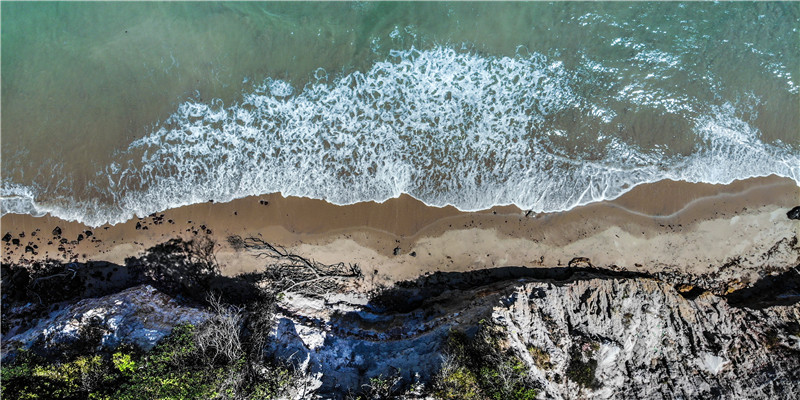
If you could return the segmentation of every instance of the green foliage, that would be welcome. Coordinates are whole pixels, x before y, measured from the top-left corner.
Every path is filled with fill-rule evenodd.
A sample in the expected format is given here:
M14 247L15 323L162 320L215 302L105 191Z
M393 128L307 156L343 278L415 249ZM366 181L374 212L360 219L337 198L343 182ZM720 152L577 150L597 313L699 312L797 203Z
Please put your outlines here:
M566 371L566 374L569 379L586 388L596 388L598 384L595 377L595 373L597 366L597 360L590 358L584 361L584 356L577 352L572 354L569 366Z
M537 392L533 385L533 381L528 375L528 368L523 361L500 341L502 336L497 328L484 323L473 339L462 332L451 331L445 343L445 353L447 358L441 370L433 382L433 391L437 398L446 399L465 399L528 400L536 398Z
M480 389L477 379L473 373L465 367L461 366L441 374L436 381L437 387L434 393L436 398L446 400L476 400L482 398Z
M107 384L113 382L113 378L106 373L108 365L101 356L83 356L66 363L49 363L24 351L12 365L4 365L2 369L2 387L1 392L3 398L36 399L42 399L55 398L68 399L91 398L90 393Z
M136 362L132 360L131 355L119 352L113 353L112 360L115 368L120 372L126 375L128 375L135 371L136 367Z
M192 325L183 325L177 327L154 348L149 352L119 350L110 355L100 353L89 356L81 356L64 363L54 362L39 358L22 351L13 363L2 367L2 398L27 399L132 399L200 399L244 397L255 399L268 399L278 397L284 388L292 382L293 376L288 368L278 366L257 380L239 385L229 385L231 378L240 382L243 376L247 376L247 362L243 359L227 364L209 365L196 346L196 328Z
M552 368L552 364L550 359L550 355L545 351L535 346L529 346L528 350L532 357L536 366L540 369L547 370Z

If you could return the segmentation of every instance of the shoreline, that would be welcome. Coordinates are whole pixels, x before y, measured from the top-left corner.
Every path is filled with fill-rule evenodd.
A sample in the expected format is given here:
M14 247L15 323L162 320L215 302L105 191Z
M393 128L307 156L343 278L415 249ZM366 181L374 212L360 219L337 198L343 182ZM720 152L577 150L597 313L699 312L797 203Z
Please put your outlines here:
M2 217L2 234L19 240L19 246L2 241L3 263L17 263L53 259L63 262L105 261L122 264L126 257L138 255L151 246L176 237L188 238L206 232L217 244L217 258L224 274L231 275L261 268L265 262L233 248L226 242L229 235L256 236L327 264L340 261L356 263L386 284L439 271L462 271L505 266L549 267L568 264L572 258L586 257L596 266L643 272L674 272L693 275L713 274L730 259L739 258L737 272L729 271L730 279L753 281L767 267L777 270L789 268L800 258L792 245L764 258L769 249L800 235L800 224L787 218L784 212L800 203L800 188L791 179L772 176L738 181L725 185L664 181L638 186L616 199L594 203L555 213L528 213L514 206L501 206L477 212L462 212L453 207L430 207L406 194L382 203L367 202L339 207L321 200L291 197L285 198L277 194L249 197L225 203L194 204L114 225L95 228L53 217L9 214ZM61 235L53 235L54 227L61 229Z

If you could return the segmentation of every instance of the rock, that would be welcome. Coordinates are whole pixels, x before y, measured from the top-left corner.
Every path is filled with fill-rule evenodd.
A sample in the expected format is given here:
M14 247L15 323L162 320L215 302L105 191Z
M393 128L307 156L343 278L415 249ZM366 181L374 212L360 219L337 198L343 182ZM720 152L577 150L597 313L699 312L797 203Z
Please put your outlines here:
M137 230L141 230L142 228L142 224L139 222L137 222L135 228Z
M676 286L676 290L680 293L687 293L695 289L696 288L692 285L688 284L680 284Z
M83 234L79 234L77 237L77 241L80 242L84 239L84 238Z
M339 396L337 388L358 387L376 375L390 376L398 371L408 383L418 374L423 381L433 378L441 364L441 349L450 329L468 331L488 322L500 327L498 341L506 344L525 364L529 375L538 383L541 398L560 399L583 398L661 398L666 389L687 398L773 398L777 392L781 398L800 398L800 326L796 323L800 310L800 303L757 310L730 306L725 299L707 292L688 300L673 285L650 278L597 277L598 273L562 281L506 280L463 290L454 285L426 297L424 288L410 289L399 296L401 301L422 297L413 310L403 309L394 312L342 295L311 299L290 293L281 301L272 354L285 357L294 356L317 377L320 396ZM584 387L570 378L569 367L578 355L597 367L592 371L597 387Z
M573 268L591 268L593 267L591 263L589 258L585 257L576 257L569 261L568 266L568 267Z
M60 227L58 226L56 226L53 230L52 232L53 236L60 236L62 233L62 231Z
M84 233L87 238L93 236L93 232L90 230L86 230Z
M796 206L789 211L787 212L787 216L789 219L800 220L800 206Z
M8 243L10 242L12 238L11 234L7 232L2 238L2 241Z
M20 240L17 238L13 238L12 240L11 238L11 243L14 245L20 245Z
M206 311L182 305L167 295L148 285L140 285L109 296L81 300L76 303L65 305L52 312L25 331L15 333L14 328L3 336L3 357L7 356L9 351L20 348L30 348L35 342L45 350L57 350L60 345L71 343L77 339L82 326L98 321L103 332L102 345L107 348L113 348L122 343L132 343L146 350L150 349L162 338L170 333L173 327L185 323L200 324L211 316Z

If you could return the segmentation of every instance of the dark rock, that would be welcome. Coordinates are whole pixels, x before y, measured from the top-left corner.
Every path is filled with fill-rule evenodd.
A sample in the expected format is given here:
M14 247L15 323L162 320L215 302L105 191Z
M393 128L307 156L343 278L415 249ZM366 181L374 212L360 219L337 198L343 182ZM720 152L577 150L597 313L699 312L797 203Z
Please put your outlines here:
M79 234L77 237L77 241L80 242L84 239L84 235L83 234Z
M591 263L589 258L585 257L576 257L569 261L568 266L568 267L573 268L592 268L593 266Z
M135 227L136 230L141 230L142 228L142 226L140 222L137 222L136 226Z
M416 257L416 255L417 255L415 251L413 251L409 254L411 255L409 256Z
M25 232L21 232L19 235L20 238L24 238L25 236Z
M393 254L396 256L397 255L399 255L401 248L399 247L395 247L393 250Z
M89 230L87 230L84 232L87 238L93 236L93 232Z
M800 206L796 206L789 211L787 213L787 217L790 219L800 220Z
M31 246L29 245L25 247L25 253L32 252L30 253L35 253L34 248Z
M17 238L15 238L11 240L11 243L14 245L18 245L20 244L20 240Z
M60 243L65 244L69 241L65 238L62 238L60 241Z
M52 234L55 236L60 236L62 233L61 227L57 226L53 229Z
M6 233L2 238L3 241L7 243L11 241L12 237L10 233Z

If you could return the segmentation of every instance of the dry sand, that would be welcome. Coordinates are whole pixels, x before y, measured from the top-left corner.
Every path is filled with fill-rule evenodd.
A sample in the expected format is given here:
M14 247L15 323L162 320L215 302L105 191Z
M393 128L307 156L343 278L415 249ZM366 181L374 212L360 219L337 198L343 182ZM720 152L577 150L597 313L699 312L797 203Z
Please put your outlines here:
M367 275L382 283L413 278L433 271L460 271L503 266L551 267L567 265L574 257L588 257L595 266L648 272L669 271L694 274L718 272L735 259L736 271L727 271L734 278L750 281L766 270L784 270L799 262L798 248L788 245L800 232L800 223L788 219L785 212L800 203L800 190L793 180L771 176L718 185L665 181L639 186L615 200L596 203L561 212L542 214L529 213L509 205L478 212L461 212L452 207L430 207L407 195L380 203L369 202L337 207L324 201L302 198L284 198L278 194L250 197L222 204L195 204L113 226L94 228L48 216L3 215L2 234L8 233L21 244L2 242L2 262L49 259L123 263L126 257L138 255L151 246L174 237L190 238L206 231L218 244L217 257L225 275L260 269L265 264L248 253L234 250L226 241L229 235L256 236L286 247L296 253L327 263L342 261L359 264ZM51 233L57 226L63 232L59 239ZM36 254L24 250L29 245Z

